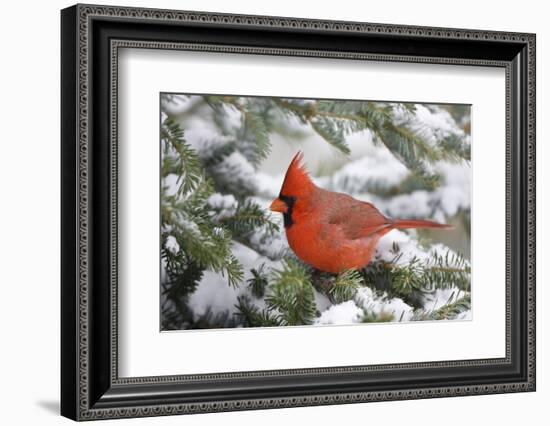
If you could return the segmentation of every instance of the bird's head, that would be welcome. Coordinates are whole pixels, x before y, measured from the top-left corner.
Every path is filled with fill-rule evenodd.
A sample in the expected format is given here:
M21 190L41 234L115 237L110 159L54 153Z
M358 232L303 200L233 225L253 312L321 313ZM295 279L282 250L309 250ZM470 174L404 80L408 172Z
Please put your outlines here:
M275 212L279 212L283 214L284 222L286 228L290 227L294 222L294 213L297 205L304 204L304 202L312 193L315 187L303 163L303 152L298 152L294 157L289 166L284 179L280 192L279 197L274 200L271 204L270 209Z

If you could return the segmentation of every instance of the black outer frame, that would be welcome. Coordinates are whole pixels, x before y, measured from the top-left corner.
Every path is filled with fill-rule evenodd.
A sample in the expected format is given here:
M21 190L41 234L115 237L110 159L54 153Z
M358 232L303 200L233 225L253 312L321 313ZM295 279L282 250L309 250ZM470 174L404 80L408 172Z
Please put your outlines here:
M62 193L61 384L61 414L75 420L266 408L523 391L535 391L535 35L526 34L250 16L80 5L62 10L62 107L61 128ZM508 229L507 275L510 279L510 340L506 358L478 364L464 362L397 364L364 370L354 367L275 371L260 373L118 379L116 360L116 327L112 326L111 302L117 298L111 252L116 252L116 223L112 223L110 214L116 185L116 164L111 164L112 93L110 48L112 40L132 40L163 43L190 43L310 51L372 54L382 58L415 57L419 62L440 63L447 61L468 65L477 60L506 67L508 73L507 122L509 139L507 177L511 190L507 195Z

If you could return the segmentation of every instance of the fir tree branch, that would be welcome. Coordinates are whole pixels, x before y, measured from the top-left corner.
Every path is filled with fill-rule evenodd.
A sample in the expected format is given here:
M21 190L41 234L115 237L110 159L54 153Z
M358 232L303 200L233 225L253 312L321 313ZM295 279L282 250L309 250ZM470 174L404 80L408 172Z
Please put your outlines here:
M391 297L399 297L412 306L417 308L422 306L423 295L439 289L446 289L455 287L466 292L470 292L470 264L461 256L448 252L444 255L433 254L431 258L422 263L416 256L405 264L399 263L403 253L398 253L391 262L374 261L360 271L368 286L387 293Z
M258 111L258 107L262 101L261 98L244 98L232 96L205 96L206 101L214 111L216 116L225 115L224 104L239 111L242 119L242 124L240 129L233 129L233 137L239 142L240 150L250 162L257 166L269 155L271 147L270 136L269 138L270 125L265 119L265 115ZM224 127L226 133L230 130Z
M420 310L416 311L413 319L418 321L433 320L448 320L455 319L459 315L471 309L471 297L470 293L467 293L453 301L454 293L450 298L443 306L435 310L430 311Z
M266 309L262 310L253 305L246 296L240 296L238 299L238 303L235 307L240 311L236 314L241 317L243 321L243 325L247 327L268 327L285 325L276 314Z
M449 136L432 145L415 131L403 125L396 125L393 110L395 106L378 102L342 101L337 102L329 101L318 101L307 103L281 99L273 99L274 104L287 114L295 116L300 122L310 125L318 134L345 154L350 154L345 139L346 135L368 129L373 134L373 140L381 142L410 170L425 181L428 188L433 189L439 185L439 178L424 163L432 164L439 160L458 161L469 159L469 145L456 135ZM414 107L406 104L398 104L411 114L414 114Z
M177 182L179 186L177 192L180 195L193 191L201 180L202 172L202 168L197 155L193 149L185 142L183 129L172 118L166 118L162 124L161 129L161 140L163 144L164 151L163 160L163 177L172 172L178 176ZM174 155L171 155L171 148Z
M251 241L261 233L272 236L279 228L260 206L246 198L257 190L245 183L255 181L243 170L253 170L269 153L271 146L270 137L275 122L284 127L291 116L304 125L299 128L312 131L344 154L350 153L346 137L357 132L368 131L375 142L383 145L412 172L407 179L391 188L381 188L378 192L369 185L365 190L383 197L418 189L433 189L439 185L441 178L432 171L430 165L438 161L467 161L471 158L469 145L459 133L435 139L436 130L419 125L413 105L376 102L255 98L228 96L203 96L200 113L210 114L215 129L222 137L212 139L208 149L200 148L200 155L186 142L184 130L170 117L161 123L162 158L161 171L163 179L173 174L178 177L176 192L168 196L169 187L163 186L161 204L162 236L161 254L166 271L162 285L163 328L168 329L234 325L239 321L246 326L262 326L311 324L317 315L314 286L335 304L354 299L359 286L368 286L391 297L399 297L416 309L415 316L431 319L451 318L469 309L470 265L461 257L434 255L428 261L415 259L404 263L398 255L392 262L373 262L361 271L347 271L337 276L318 275L310 267L290 260L269 276L263 267L252 269L245 291L253 298L265 298L266 309L259 309L247 297L239 298L238 319L210 312L197 320L187 302L207 269L226 276L230 285L235 286L244 280L243 267L233 254L232 245L237 241L261 253ZM468 297L448 302L436 311L424 312L422 301L428 292L452 287L465 291ZM213 191L233 194L238 200L230 214L215 215L216 209L206 203ZM364 321L401 320L386 312L365 312ZM169 236L177 242L167 246ZM396 120L397 111L403 120Z
M328 294L332 297L333 301L337 304L353 299L359 287L364 285L363 278L359 272L355 270L349 270L339 274L336 278L331 288L329 289Z
M252 140L254 149L253 150L255 154L252 159L254 164L258 165L263 160L268 157L271 149L271 145L269 135L268 128L261 115L246 109L243 113L243 123L244 129L247 135L252 135Z
M188 194L186 198L180 200L174 196L163 195L161 205L161 220L164 227L169 229L184 253L195 261L200 266L226 275L230 285L237 286L244 276L242 267L238 261L233 255L231 249L232 240L230 232L212 222L206 205L208 199L212 193L212 189L207 180L203 180L192 193Z
M238 204L237 208L234 214L228 217L224 217L219 220L220 225L221 224L232 232L234 238L238 238L256 230L259 228L264 228L268 233L272 234L279 231L279 227L276 223L272 222L269 214L256 203L251 200L246 200Z
M282 325L304 325L313 323L316 313L316 306L313 287L305 270L297 263L288 260L284 265L282 270L275 270L274 273L273 283L270 287L270 292L265 299L268 306L269 311L275 313L280 321Z
M174 252L166 247L166 234L162 239L161 257L165 267L166 275L161 282L161 308L163 321L161 325L163 330L175 330L188 327L193 321L193 313L188 304L188 298L195 291L198 284L203 275L203 269L187 257L180 251Z
M247 280L248 287L253 295L257 298L264 298L265 294L268 283L268 278L265 272L265 264L262 263L258 269L253 268L250 270L252 277Z
M314 120L310 120L310 124L313 130L326 141L346 155L350 155L350 150L345 140L345 135L342 129L338 125L331 121L326 119L321 118L317 118Z

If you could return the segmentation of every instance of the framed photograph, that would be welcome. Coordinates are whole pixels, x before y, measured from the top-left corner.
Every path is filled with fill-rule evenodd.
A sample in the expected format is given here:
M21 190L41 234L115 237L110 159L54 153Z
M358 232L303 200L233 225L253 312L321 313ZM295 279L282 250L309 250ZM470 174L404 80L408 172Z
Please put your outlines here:
M62 338L61 413L68 418L84 420L471 395L535 390L535 34L531 34L86 5L76 5L61 11L62 87L62 271L61 294Z

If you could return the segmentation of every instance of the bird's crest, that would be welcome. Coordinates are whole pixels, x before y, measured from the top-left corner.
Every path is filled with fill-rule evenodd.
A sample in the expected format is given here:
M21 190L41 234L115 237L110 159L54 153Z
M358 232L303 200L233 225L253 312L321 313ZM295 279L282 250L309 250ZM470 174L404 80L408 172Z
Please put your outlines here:
M314 185L303 163L303 154L300 150L294 157L289 166L281 189L280 194L286 196L298 196L308 194L314 186Z

